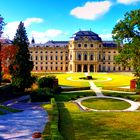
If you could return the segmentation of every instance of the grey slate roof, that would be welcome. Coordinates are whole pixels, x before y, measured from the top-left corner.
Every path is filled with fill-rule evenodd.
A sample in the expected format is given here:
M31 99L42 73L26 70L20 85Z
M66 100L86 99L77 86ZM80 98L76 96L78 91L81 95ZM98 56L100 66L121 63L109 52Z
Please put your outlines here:
M113 47L113 48L117 47L117 44L113 41L103 41L103 47Z
M81 37L85 37L89 39L90 40L94 40L99 41L103 40L99 37L99 35L91 31L78 31L78 32L74 34L71 38L75 40L79 40L83 38Z

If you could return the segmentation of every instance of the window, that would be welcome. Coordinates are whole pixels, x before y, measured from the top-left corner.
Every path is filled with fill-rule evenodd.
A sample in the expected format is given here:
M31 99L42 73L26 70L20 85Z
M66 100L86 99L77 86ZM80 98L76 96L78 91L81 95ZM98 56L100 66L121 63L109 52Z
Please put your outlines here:
M54 57L50 56L50 60L53 60L53 58Z
M44 53L42 51L39 53Z
M113 68L114 72L116 69L114 66Z
M113 52L116 53L116 51Z
M40 63L43 64L43 62Z
M87 54L84 54L84 60L87 60Z
M47 55L46 57L46 61L48 59Z
M47 52L48 51L44 52L47 53Z
M61 70L63 70L63 67L61 67Z
M84 44L84 47L87 47L87 44Z
M78 54L78 60L81 60L81 54Z
M35 63L38 64L38 62Z
M38 70L38 69L37 65L35 69Z
M56 69L57 71L57 66Z
M68 60L68 56L66 56L66 60Z
M107 53L112 53L110 51Z
M52 66L51 69L52 71Z
M59 53L64 53L62 51Z
M41 65L40 69L43 70L43 67Z
M57 50L56 53L58 53Z
M93 54L90 55L90 60L93 60Z
M94 47L94 45L92 44L90 44L90 47Z
M108 60L110 60L110 54L108 57Z
M81 44L78 44L78 47L81 47Z
M56 64L58 64L57 61Z
M35 60L38 60L38 57L36 55Z
M99 47L101 47L101 44L99 44Z
M50 63L53 64L53 62Z
M72 55L70 55L70 60L72 60Z
M60 56L60 60L63 60L63 56Z
M39 53L37 51L34 53Z
M40 60L43 60L43 56L40 56Z
M48 64L47 61L46 64Z
M110 62L107 63L110 64Z
M48 69L47 65L46 67L46 71Z
M58 60L58 58L59 57L55 56L55 59Z
M32 52L33 51L29 52L32 53Z
M52 51L49 53L54 53Z

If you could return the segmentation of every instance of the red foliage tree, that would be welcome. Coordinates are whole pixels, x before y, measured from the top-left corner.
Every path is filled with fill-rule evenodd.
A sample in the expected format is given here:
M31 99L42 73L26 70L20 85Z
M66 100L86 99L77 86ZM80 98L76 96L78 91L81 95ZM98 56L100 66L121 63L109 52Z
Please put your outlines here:
M0 53L0 58L2 62L2 70L4 73L5 74L9 74L9 67L12 63L13 65L13 63L15 59L16 54L18 50L16 46L14 45L4 45L3 47L2 45L1 55Z

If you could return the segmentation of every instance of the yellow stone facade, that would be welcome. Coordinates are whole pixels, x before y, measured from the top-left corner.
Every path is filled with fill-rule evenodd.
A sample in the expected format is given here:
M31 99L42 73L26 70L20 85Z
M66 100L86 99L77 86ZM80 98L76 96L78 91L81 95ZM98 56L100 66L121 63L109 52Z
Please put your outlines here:
M75 36L71 38L70 41L50 41L44 44L31 44L29 48L29 49L31 56L31 60L33 61L34 65L33 71L52 72L108 72L123 71L123 70L127 71L131 71L133 69L129 68L125 69L120 66L115 64L115 58L118 54L117 45L112 41L102 41L100 37L96 34L91 31L80 31L77 33L73 35Z

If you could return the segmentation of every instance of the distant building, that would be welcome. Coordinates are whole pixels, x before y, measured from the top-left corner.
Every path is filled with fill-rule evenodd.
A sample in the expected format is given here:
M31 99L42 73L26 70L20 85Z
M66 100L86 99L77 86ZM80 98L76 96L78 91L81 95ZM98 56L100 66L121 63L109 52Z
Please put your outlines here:
M133 69L131 68L124 68L120 65L116 65L115 60L115 56L117 56L118 52L117 48L119 47L115 42L111 41L102 41L102 39L95 33L91 31L79 31L73 35L70 39L69 41L48 41L47 43L41 44L36 44L34 43L30 44L29 50L31 55L31 60L33 61L34 65L33 71L55 72L106 72L125 71L130 71Z

